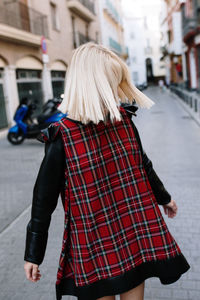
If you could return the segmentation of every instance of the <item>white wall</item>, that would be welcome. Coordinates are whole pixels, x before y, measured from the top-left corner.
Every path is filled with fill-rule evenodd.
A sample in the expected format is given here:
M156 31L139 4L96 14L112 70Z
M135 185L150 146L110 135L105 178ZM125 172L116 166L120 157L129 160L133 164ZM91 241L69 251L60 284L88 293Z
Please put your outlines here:
M182 54L182 26L181 17L181 13L180 11L178 12L174 12L172 15L173 32L174 38L171 47L172 52L173 52L178 55Z
M162 55L160 48L161 44L160 20L161 6L162 0L148 1L150 0L122 0L122 5L124 13L124 17L126 44L128 46L130 55L130 65L131 73L138 71L139 75L139 84L143 83L146 79L146 59L149 58L151 59L153 63L152 67L154 76L165 76L165 68L163 68L163 63L160 59ZM135 40L130 40L130 32L133 32L135 36ZM135 64L133 61L133 52L137 56ZM147 47L150 47L151 52L149 53L145 52Z
M129 57L128 63L131 75L132 80L135 85L140 84L146 82L146 70L145 61L144 46L145 48L144 41L145 41L144 36L143 25L143 21L142 19L134 20L124 18L125 39L125 43L128 47Z
M119 29L117 29L117 26L114 26L113 23L108 21L104 16L103 10L108 8L107 3L106 5L106 0L98 0L99 10L100 25L101 29L102 40L102 44L103 44L106 46L110 47L109 40L110 37L116 41L117 43L122 44L122 42L123 41L119 40ZM118 13L121 18L120 4L115 0L109 0L109 1ZM111 11L108 12L111 13Z

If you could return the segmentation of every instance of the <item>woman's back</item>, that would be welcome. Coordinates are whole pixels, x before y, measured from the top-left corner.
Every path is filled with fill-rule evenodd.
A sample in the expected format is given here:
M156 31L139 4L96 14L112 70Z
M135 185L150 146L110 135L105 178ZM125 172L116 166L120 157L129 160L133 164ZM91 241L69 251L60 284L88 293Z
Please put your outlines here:
M110 123L106 125L101 121L98 125L91 123L87 125L64 118L54 126L59 126L65 151L66 169L65 185L62 199L65 207L65 237L60 258L60 267L58 272L57 285L59 285L63 277L67 279L74 278L76 285L80 287L95 282L99 278L103 279L119 275L144 262L172 257L180 253L180 249L170 234L164 221L148 180L142 161L142 154L134 133L131 121L124 108L120 107L120 111L122 115L122 120L115 123ZM70 248L68 254L64 245Z

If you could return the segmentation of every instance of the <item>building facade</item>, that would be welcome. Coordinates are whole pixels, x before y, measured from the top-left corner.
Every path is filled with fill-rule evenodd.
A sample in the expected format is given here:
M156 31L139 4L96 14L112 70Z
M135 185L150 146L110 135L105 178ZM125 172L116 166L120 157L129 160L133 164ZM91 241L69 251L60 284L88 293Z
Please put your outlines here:
M184 88L194 91L200 91L200 32L199 28L200 24L200 0L164 0L165 8L163 8L163 13L165 10L165 15L161 23L163 36L162 46L163 50L163 59L166 64L170 83L181 85Z
M147 75L145 63L145 51L144 53L145 45L145 41L144 32L143 28L144 24L143 18L132 18L124 17L125 37L125 42L128 47L129 58L127 63L128 63L131 75L132 80L135 85L138 86L147 82Z
M99 11L100 25L101 30L102 44L103 44L108 47L123 59L127 59L128 55L127 50L124 43L124 28L122 18L122 13L121 0L98 0Z
M35 114L40 112L44 102L53 97L58 97L64 90L64 86L66 78L66 72L72 50L82 44L91 40L97 42L101 42L98 13L99 14L98 6L94 0L49 0L45 1L31 0L16 0L12 1L1 1L0 4L0 129L11 125L14 114L17 107L22 100L27 97L31 99L37 106Z
M165 76L165 72L164 63L160 59L162 55L160 48L160 30L159 23L160 5L160 1L154 0L156 1L152 2L145 0L135 0L130 6L130 1L124 0L123 3L124 16L125 32L125 42L128 47L129 58L128 61L130 69L132 76L132 80L135 85L145 85L158 82L157 81Z
M182 3L181 11L182 13L182 27L184 47L183 50L183 55L185 63L185 71L184 78L185 86L187 89L200 91L200 28L200 0L186 0L185 3Z
M163 56L162 58L166 65L166 81L169 83L174 83L176 84L184 82L184 63L185 63L183 55L183 50L182 31L182 27L181 6L184 1L178 0L164 0L163 5L161 22L162 40L162 48Z

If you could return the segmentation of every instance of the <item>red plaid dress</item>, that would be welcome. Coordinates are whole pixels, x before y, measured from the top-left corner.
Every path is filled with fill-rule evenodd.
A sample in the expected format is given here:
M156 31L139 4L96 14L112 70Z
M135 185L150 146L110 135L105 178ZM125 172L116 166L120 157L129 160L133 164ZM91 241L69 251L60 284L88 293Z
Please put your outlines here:
M164 220L153 192L143 165L141 152L132 127L131 121L124 108L120 107L120 111L122 115L122 121L118 121L115 125L101 122L97 125L90 123L86 125L64 118L60 121L53 124L61 135L64 146L66 162L65 177L65 187L61 194L65 212L65 222L62 247L59 262L56 285L57 299L61 299L62 295L73 295L84 300L96 299L105 295L119 294L136 286L149 277L158 276L163 284L168 284L174 282L188 269L188 265L179 247L171 234Z

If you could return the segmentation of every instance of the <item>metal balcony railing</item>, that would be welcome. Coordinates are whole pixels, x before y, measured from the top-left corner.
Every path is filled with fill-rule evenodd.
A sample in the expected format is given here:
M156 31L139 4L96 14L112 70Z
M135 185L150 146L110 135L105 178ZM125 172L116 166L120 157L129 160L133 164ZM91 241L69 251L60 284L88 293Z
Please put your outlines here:
M185 18L184 21L182 31L183 29L183 37L184 37L190 32L194 30L197 26L197 19L195 18Z
M22 30L38 35L42 35L46 37L48 37L48 35L47 16L46 16L35 10L20 2L14 0L14 1L5 2L1 1L0 4L0 23L2 23L13 27Z
M77 0L80 2L94 14L95 14L95 9L94 2L93 2L89 0Z
M122 47L117 41L110 37L109 38L109 43L110 47L118 53L121 54L122 52Z
M73 35L74 48L76 48L85 43L92 41L96 43L97 41L93 39L92 38L85 35L79 32L75 32Z
M181 7L182 23L182 29L183 37L186 37L188 33L192 32L194 30L199 26L200 26L200 0L193 0L193 10L192 15L188 17L189 16L185 15L185 7L183 6Z
M199 91L188 91L181 86L170 85L170 90L174 93L183 101L185 105L191 113L195 119L199 122L200 122L200 102Z

